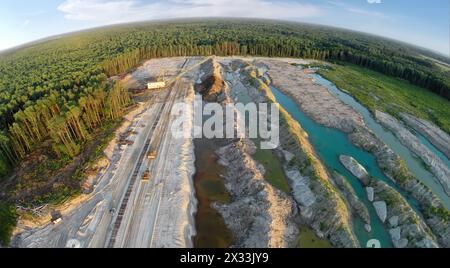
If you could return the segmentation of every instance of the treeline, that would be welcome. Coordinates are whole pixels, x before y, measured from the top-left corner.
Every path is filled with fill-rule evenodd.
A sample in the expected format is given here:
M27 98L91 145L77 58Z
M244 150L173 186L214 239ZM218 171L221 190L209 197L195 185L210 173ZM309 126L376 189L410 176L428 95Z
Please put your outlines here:
M444 77L445 74L435 74L432 68L425 70L418 68L409 67L392 61L382 60L376 58L372 59L363 55L356 55L350 52L346 51L345 52L333 53L330 58L326 59L340 60L358 65L392 76L404 79L415 85L423 87L449 100L450 100L450 82L448 81L448 77ZM424 62L422 65L426 65Z
M427 70L419 68L415 65L432 66L431 62L427 62L422 59L418 59L416 64L405 65L383 59L375 58L371 58L365 55L355 54L349 50L333 50L301 49L299 46L287 44L280 45L274 44L267 44L245 45L235 42L225 42L220 44L182 47L178 46L169 46L164 48L152 47L139 48L115 58L107 61L103 65L104 69L109 76L122 74L139 65L143 60L151 58L182 56L207 56L214 55L223 56L242 55L244 56L249 55L273 57L296 57L320 60L335 61L341 61L354 64L409 81L411 83L425 88L445 98L450 100L450 82L444 77L434 73L432 67Z
M16 223L17 215L14 206L8 204L1 201L0 202L0 247L3 246L8 246L11 238L11 235L14 229Z
M151 58L178 56L213 55L225 56L232 55L250 55L274 57L298 57L323 60L349 62L409 81L450 99L450 70L442 67L442 58L407 45L367 35L319 26L259 20L216 20L203 21L193 20L166 22L145 23L117 26L78 33L31 46L0 57L0 175L4 174L7 166L11 166L46 139L51 138L54 152L60 157L79 154L84 142L103 119L116 117L128 97L122 98L118 88L108 85L106 77L125 73L136 67L144 60Z
M14 165L24 157L43 141L50 138L53 150L58 158L67 157L72 158L80 153L84 143L92 137L89 135L105 122L115 120L123 115L124 110L131 100L129 95L118 82L111 86L104 82L94 89L86 89L76 101L65 101L58 92L53 92L47 97L40 99L34 104L18 112L14 116L14 123L9 127L8 132L4 132L0 134L0 151L3 158L10 165Z
M258 55L256 51L252 53L248 52L246 46L241 46L237 43L233 42L225 42L220 44L216 44L215 46L207 45L177 45L179 46L170 45L163 47L142 47L126 53L102 63L102 67L108 76L113 76L123 74L140 65L145 59L157 58L181 56L209 56L213 55L224 56L250 54Z

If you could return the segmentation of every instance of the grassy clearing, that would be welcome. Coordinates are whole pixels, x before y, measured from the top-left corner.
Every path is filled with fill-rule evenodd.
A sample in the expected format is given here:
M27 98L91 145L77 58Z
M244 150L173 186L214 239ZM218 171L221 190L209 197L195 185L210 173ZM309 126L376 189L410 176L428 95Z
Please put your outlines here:
M258 144L256 153L253 157L254 159L264 166L266 172L265 176L268 182L275 187L288 194L291 192L291 189L284 173L283 168L277 156L275 155L273 150L264 150L259 146L260 140L254 140L255 143ZM261 91L264 90L268 94L272 93L271 92L267 85L258 78L259 76L257 71L253 66L248 68L245 73L248 83L252 86L256 88Z
M417 117L431 121L450 134L450 102L447 100L423 88L415 86L403 80L387 76L377 72L366 69L353 65L333 65L332 69L318 71L322 76L336 84L336 86L347 91L370 110L374 112L376 109L398 116L399 112L406 112L412 114Z
M303 226L299 226L300 235L299 233L299 239L297 244L297 248L331 248L333 247L329 241L324 239L320 239L312 230L307 227Z
M264 165L266 172L265 176L268 182L277 188L288 194L291 192L291 189L284 174L284 172L279 160L272 150L263 150L258 147L257 153L253 156L255 160Z

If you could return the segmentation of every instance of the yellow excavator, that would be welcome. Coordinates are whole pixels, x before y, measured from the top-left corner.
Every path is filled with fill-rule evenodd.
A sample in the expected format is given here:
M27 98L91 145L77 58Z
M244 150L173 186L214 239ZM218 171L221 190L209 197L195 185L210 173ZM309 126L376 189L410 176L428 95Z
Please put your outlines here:
M142 178L142 181L149 181L151 177L150 174L149 170L147 170L144 174Z
M147 156L147 157L149 160L153 160L156 159L157 155L157 151L155 150L153 150L149 152Z

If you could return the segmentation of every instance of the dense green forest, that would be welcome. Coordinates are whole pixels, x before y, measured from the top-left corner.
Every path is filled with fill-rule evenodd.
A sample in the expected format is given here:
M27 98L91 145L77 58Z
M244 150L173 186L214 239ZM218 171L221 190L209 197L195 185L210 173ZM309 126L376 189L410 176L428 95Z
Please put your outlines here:
M28 154L40 146L43 141L51 141L51 148L57 158L73 158L81 152L84 144L105 119L116 119L130 100L120 85L108 83L108 77L128 72L146 59L157 57L196 55L249 55L295 57L348 62L404 79L450 100L450 82L449 59L415 47L374 36L327 27L294 23L259 20L224 20L216 19L203 21L194 20L163 22L150 22L107 27L56 37L4 53L0 57L0 175L4 176Z

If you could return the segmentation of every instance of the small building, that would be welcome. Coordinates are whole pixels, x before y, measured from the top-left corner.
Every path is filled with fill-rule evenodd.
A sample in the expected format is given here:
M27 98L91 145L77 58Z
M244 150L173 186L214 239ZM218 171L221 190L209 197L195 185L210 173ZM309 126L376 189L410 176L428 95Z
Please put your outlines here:
M147 84L148 89L151 90L160 89L166 87L166 83L164 82L151 82Z

